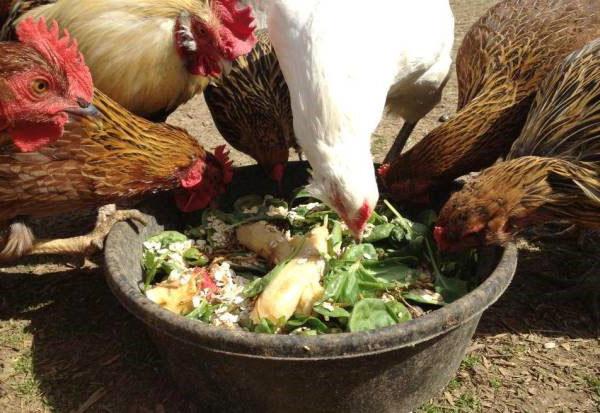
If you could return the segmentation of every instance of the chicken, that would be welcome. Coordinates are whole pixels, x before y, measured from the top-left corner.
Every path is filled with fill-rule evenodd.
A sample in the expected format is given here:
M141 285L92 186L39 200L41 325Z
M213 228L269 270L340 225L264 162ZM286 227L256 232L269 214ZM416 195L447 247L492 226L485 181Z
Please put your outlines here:
M0 221L6 229L0 242L0 261L12 260L28 254L65 253L72 254L87 253L100 245L114 221L130 218L144 220L137 211L116 211L105 208L95 230L86 236L54 241L35 240L22 218L63 214L85 208L135 199L147 194L176 188L175 198L177 205L182 211L187 212L206 207L216 196L223 192L232 177L231 163L222 147L218 148L214 156L206 152L194 138L181 129L165 124L155 124L131 114L96 89L94 103L98 111L96 115L72 115L61 138L35 152L19 154L9 142L0 145Z
M404 154L379 170L384 186L397 201L427 203L432 193L438 192L458 177L472 171L477 171L494 163L498 158L506 155L522 128L537 88L546 75L563 61L567 55L600 35L600 3L596 0L505 0L489 10L466 34L457 56L457 69L459 93L458 111L455 116L429 133L425 138Z
M336 210L356 237L360 237L378 199L378 191L370 148L370 138L380 119L389 93L394 103L389 107L403 107L402 102L416 102L422 99L436 101L439 85L429 82L430 74L444 72L442 78L446 76L451 63L450 53L453 40L453 16L447 0L430 0L415 2L399 2L376 0L367 3L355 0L339 2L320 0L273 0L268 5L268 30L290 93L295 137L312 167L312 178L309 188L312 194Z
M24 15L56 20L78 40L80 48L93 75L95 86L131 112L155 120L165 120L168 114L202 90L212 77L216 77L236 58L249 52L256 42L251 8L237 9L236 0L59 0L52 3L35 8Z
M600 229L600 38L566 58L541 84L520 137L515 141L505 161L488 168L475 180L469 183L460 191L454 194L441 211L434 234L441 249L454 250L485 244L504 244L527 226L550 221L566 221L593 229Z
M21 42L0 42L0 142L11 140L20 151L32 151L59 138L62 134L70 113L78 113L95 110L92 104L93 88L91 76L75 44L66 33L61 37L56 21L49 30L44 20L36 21L28 19L18 26L17 35Z
M235 148L254 158L270 177L281 185L285 166L289 156L289 148L294 148L298 150L293 130L291 106L289 92L274 52L267 32L263 30L257 32L258 42L250 54L235 61L230 72L219 81L205 89L204 96L217 128L226 140Z

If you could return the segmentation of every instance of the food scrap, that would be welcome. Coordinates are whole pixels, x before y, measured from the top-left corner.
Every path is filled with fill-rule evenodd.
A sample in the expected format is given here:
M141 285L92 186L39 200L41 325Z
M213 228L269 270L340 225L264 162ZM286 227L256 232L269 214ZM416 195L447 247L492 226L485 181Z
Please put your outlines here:
M430 210L422 213L418 222L406 219L387 200L380 204L370 220L362 242L356 243L347 228L335 213L324 204L310 199L301 190L290 206L283 200L272 197L246 196L237 200L231 213L211 208L203 211L201 224L187 229L185 233L166 231L144 242L143 267L146 279L142 288L147 297L168 311L215 326L232 329L241 329L258 333L314 335L330 333L365 331L406 322L460 297L470 291L476 260L476 251L444 257L436 249L431 237L435 216Z

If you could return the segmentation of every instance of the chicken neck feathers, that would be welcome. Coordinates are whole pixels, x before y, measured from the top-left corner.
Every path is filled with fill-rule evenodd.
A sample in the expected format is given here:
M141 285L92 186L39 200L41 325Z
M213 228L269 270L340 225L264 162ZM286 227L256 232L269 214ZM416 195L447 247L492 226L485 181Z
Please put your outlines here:
M205 152L195 139L181 129L164 124L155 124L132 115L100 92L96 90L94 104L102 114L99 119L79 118L68 123L62 137L54 143L32 153L20 153L5 139L0 149L0 222L21 215L52 215L72 210L75 206L90 207L140 196L150 191L173 189L179 185L178 174L191 165L194 159L204 159Z

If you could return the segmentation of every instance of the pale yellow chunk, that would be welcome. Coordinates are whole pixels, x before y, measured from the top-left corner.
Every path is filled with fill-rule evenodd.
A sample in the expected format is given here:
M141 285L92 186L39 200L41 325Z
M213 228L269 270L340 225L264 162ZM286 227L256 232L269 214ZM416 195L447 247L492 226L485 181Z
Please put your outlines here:
M295 313L310 315L315 302L322 297L324 290L320 284L320 280L324 272L326 263L322 256L327 250L327 243L328 231L326 227L319 227L312 230L306 237L306 241L301 237L296 237L289 243L293 246L303 242L302 246L296 257L289 261L276 277L271 282L260 295L251 314L252 319L256 324L263 318L267 319L276 324L282 320L286 321Z
M159 284L153 288L146 291L147 298L164 308L174 313L183 315L187 314L193 310L193 298L197 293L197 283L195 277L191 277L189 282L187 284L181 285L177 281L167 282Z

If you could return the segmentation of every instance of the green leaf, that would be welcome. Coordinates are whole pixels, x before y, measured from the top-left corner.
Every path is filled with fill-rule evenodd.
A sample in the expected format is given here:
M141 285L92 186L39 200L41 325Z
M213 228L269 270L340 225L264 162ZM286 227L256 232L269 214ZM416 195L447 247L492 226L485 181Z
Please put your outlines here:
M409 312L401 303L393 301L387 302L377 298L365 298L358 302L354 307L349 320L348 327L351 332L366 331L389 326L412 319Z
M350 318L350 313L346 310L338 306L333 306L333 310L326 309L322 304L313 306L313 311L325 317L326 321L329 318Z
M322 321L315 317L296 314L288 320L285 326L288 331L291 331L301 327L307 327L320 333L327 333L329 329Z
M210 259L204 254L194 247L192 247L184 252L183 257L187 264L194 266L198 266L199 267L208 265Z
M283 269L292 259L296 257L298 253L302 248L304 244L305 240L294 249L288 258L281 262L270 271L269 273L262 277L254 280L246 286L242 294L247 298L252 298L259 294L267 287L269 283L277 277Z
M374 276L385 280L389 282L398 282L403 284L414 283L418 278L420 271L405 264L406 259L412 259L412 257L399 257L397 258L390 258L382 261L364 262L363 265L367 270L371 271Z
M276 334L277 330L277 326L269 320L267 319L262 318L259 323L255 326L253 331L256 333L269 334Z
M368 235L362 240L369 243L380 241L389 238L392 232L396 227L394 224L388 223L375 226Z
M341 246L343 239L342 227L339 221L333 220L333 225L332 229L328 238L328 251L331 257L335 255L335 250Z
M401 323L412 320L412 316L410 312L405 305L397 301L393 300L385 302L386 307L392 316L396 319L397 323Z
M254 194L238 198L234 203L233 208L235 212L243 214L248 212L243 212L246 210L250 210L256 207L258 211L263 205L263 199L261 196Z
M184 242L188 240L187 236L177 231L165 231L161 233L148 239L147 242L157 243L161 243L161 248L167 248L170 244L178 242Z
M450 303L468 293L468 284L466 281L456 278L445 277L441 272L435 255L428 239L425 237L426 255L429 261L432 266L435 277L434 283L436 291L442 295L446 303Z
M372 272L364 268L359 261L352 264L336 262L332 263L330 272L325 276L324 287L325 288L324 299L341 304L350 305L354 304L363 297L374 297L378 293L394 286L395 284L375 277Z
M355 244L357 245L352 245L346 248L340 259L342 261L354 262L362 260L372 260L377 259L377 252L375 248L372 244Z
M143 255L143 260L142 264L145 274L144 286L144 290L146 290L154 280L159 269L162 264L162 262L152 251L146 250Z
M445 304L444 299L442 295L436 292L424 289L412 289L407 292L402 294L404 299L412 301L423 304L441 306Z
M186 318L198 320L208 323L214 312L214 307L210 304L204 299L199 303L201 304L185 316Z

